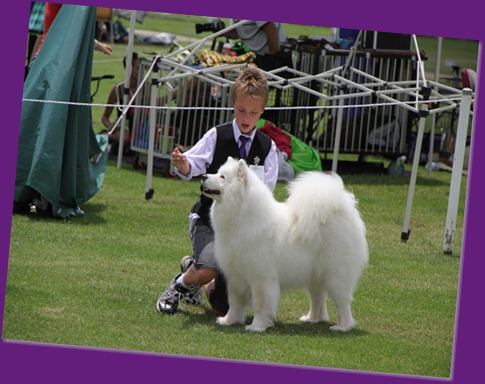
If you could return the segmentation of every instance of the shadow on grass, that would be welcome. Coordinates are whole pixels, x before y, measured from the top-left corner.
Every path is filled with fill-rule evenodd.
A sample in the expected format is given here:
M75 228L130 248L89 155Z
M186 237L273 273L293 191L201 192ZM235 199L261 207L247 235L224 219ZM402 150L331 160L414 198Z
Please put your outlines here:
M248 316L244 325L223 326L216 323L216 317L209 308L204 308L204 312L194 313L190 311L183 311L184 319L184 326L188 329L192 327L197 327L201 325L209 326L216 332L227 334L256 335L305 336L335 338L341 338L361 336L367 336L369 333L358 326L347 332L332 331L330 328L336 323L328 322L313 323L303 322L285 322L276 320L273 327L268 328L265 332L251 332L246 330L245 326L250 324L253 320L253 316Z
M83 210L85 215L81 217L71 217L63 218L55 217L49 214L36 213L31 213L27 212L23 213L14 213L17 215L23 215L29 218L30 220L42 222L47 221L64 223L68 220L70 224L86 226L87 225L101 225L106 223L106 220L100 215L106 208L106 204L88 204Z

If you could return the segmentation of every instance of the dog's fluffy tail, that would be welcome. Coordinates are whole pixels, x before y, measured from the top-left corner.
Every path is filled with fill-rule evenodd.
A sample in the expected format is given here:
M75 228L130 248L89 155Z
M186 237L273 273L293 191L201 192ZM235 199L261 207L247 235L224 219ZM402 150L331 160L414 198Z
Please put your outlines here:
M301 240L314 240L319 238L322 225L326 223L332 215L345 215L348 211L355 210L357 204L354 195L345 189L342 179L335 173L309 172L303 173L288 185L289 196L287 200L287 204L293 214L292 236Z

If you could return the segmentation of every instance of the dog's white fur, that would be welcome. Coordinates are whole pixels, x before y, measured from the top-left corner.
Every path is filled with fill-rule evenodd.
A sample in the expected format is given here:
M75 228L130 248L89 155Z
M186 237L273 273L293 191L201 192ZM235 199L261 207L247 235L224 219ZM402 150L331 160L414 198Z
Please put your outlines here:
M211 219L215 234L215 254L221 269L227 277L229 310L226 316L217 318L218 325L245 324L247 310L251 305L254 314L252 324L245 327L250 331L264 331L273 324L282 290L300 288L308 290L310 298L310 311L299 319L308 322L330 321L326 305L327 295L335 302L338 314L338 321L331 329L337 331L348 331L357 325L350 310L354 291L368 260L368 251L364 224L357 209L357 204L353 194L345 190L342 180L338 175L318 172L305 172L288 185L289 196L286 202L277 202L270 191L242 160L238 161L230 158L215 175L203 175L201 190L215 201L211 209Z

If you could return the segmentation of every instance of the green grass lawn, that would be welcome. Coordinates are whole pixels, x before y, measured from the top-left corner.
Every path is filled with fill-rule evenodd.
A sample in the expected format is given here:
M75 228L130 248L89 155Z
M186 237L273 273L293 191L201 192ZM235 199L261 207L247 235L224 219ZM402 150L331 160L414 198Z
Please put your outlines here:
M174 317L156 313L156 300L179 269L180 257L191 253L187 216L198 195L198 181L187 182L155 176L153 183L155 193L152 200L145 200L145 175L125 165L120 170L110 161L101 191L84 206L85 217L63 220L21 215L13 216L3 335L4 339L126 350L309 366L444 377L450 376L456 305L465 192L464 181L453 256L444 256L442 249L450 177L450 173L436 172L430 180L422 168L418 179L409 241L403 244L400 239L409 179L367 175L343 176L347 186L355 192L367 228L370 253L370 263L355 294L354 315L359 322L357 328L346 334L333 333L328 328L337 320L333 302L329 306L331 323L302 324L297 319L309 309L306 293L297 291L283 295L275 327L262 334L247 333L242 326L226 327L217 326L206 301L199 307L184 306ZM278 183L275 194L280 201L286 197L284 184Z

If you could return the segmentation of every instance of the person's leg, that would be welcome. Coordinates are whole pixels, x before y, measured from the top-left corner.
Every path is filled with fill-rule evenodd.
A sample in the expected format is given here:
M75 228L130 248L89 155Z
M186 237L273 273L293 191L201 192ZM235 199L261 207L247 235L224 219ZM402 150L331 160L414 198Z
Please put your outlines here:
M220 270L215 257L214 242L214 234L212 228L208 225L202 224L203 222L199 220L194 227L192 235L194 250L194 255L197 255L193 268L189 268L183 278L184 284L196 284L202 287L211 306L214 313L218 316L222 316L228 311L228 305L226 281Z
M192 242L194 255L193 262L185 258L182 259L182 273L175 276L165 291L160 297L157 302L157 309L159 312L171 314L176 311L181 295L185 302L199 304L200 302L200 287L212 281L217 275L217 264L215 260L214 249L214 235L211 227L199 219L192 222L190 228L190 235Z
M227 286L225 278L223 274L219 273L216 278L209 283L204 286L204 290L210 304L214 313L217 317L221 317L225 315L228 311L229 307L228 303Z
M187 288L178 282L178 280L193 264L194 259L190 256L184 256L181 261L181 273L176 275L169 284L168 286L158 300L156 306L158 311L162 313L173 314L177 309L180 299L189 304L196 305L201 304L202 298L201 290L199 286L194 286Z
M194 286L201 287L207 284L217 276L218 268L217 262L215 258L214 247L214 233L211 227L199 218L190 224L190 237L192 241L193 253L193 262L182 276L180 277L179 282L187 288Z
M204 267L197 267L194 262L187 270L183 275L181 283L186 287L195 286L201 287L211 282L217 275L217 271L213 269L209 269Z

